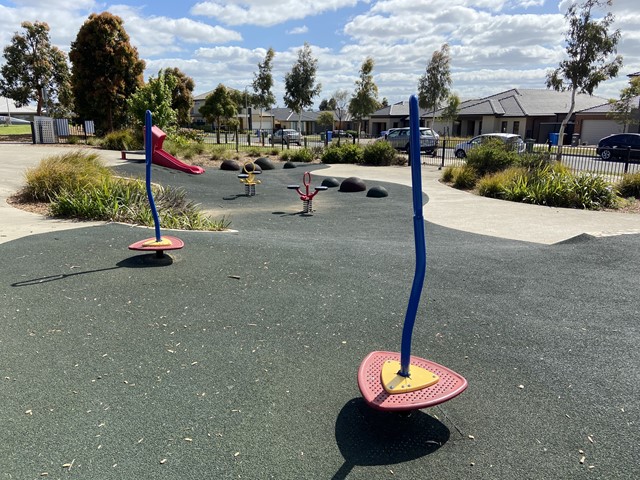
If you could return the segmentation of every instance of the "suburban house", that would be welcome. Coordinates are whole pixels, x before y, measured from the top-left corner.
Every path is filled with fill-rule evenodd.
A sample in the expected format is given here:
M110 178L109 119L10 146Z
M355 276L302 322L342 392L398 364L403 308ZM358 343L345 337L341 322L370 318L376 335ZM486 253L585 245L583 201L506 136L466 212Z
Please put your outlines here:
M436 118L441 111L436 112L435 130L458 136L472 136L484 133L514 133L526 138L534 139L538 143L546 142L550 133L558 133L561 123L570 109L571 91L559 92L547 89L511 89L488 97L463 101L459 108L457 122L447 124ZM579 112L608 102L605 98L583 94L576 94L575 112ZM571 142L573 133L581 133L575 127L575 114L565 130L565 143ZM430 126L432 116L427 112L423 117L425 125Z
M618 133L636 132L640 134L640 122L626 128L623 124L617 122L609 116L613 106L609 101L600 105L580 111L576 113L575 127L575 131L580 133L580 139L581 143L590 144L597 144L600 139L608 135ZM636 115L640 115L640 96L636 96L630 103L636 106ZM640 77L640 71L627 75L629 78Z
M512 89L482 98L462 101L458 110L458 119L454 122L446 122L437 117L442 114L442 110L436 110L436 118L432 125L433 112L421 110L421 125L433 128L441 134L456 136L469 137L484 133L492 133L497 132L518 134L524 138L532 138L539 143L546 142L550 133L555 133L559 131L560 124L569 111L571 93L544 89ZM369 119L372 135L377 136L390 128L409 126L409 104L405 100L379 110L372 114ZM607 99L601 97L577 94L575 112L601 106L607 103ZM567 126L565 142L571 141L573 133L581 133L575 126L575 119Z
M12 118L16 118L20 120L33 121L34 118L37 112L37 110L35 106L26 105L18 108L13 100L5 97L0 97L0 115L8 120L9 115Z
M244 105L239 110L236 117L239 122L239 128L242 130L259 130L257 129L272 131L274 119L272 114L267 109L261 113L259 109L255 108L251 108L251 105ZM207 97L213 93L213 90L194 96L194 104L191 110L190 115L193 123L200 124L206 123L206 121L200 112L200 108L204 105Z
M382 135L382 133L392 128L406 127L409 126L409 101L402 101L397 103L384 107L371 114L368 119L364 119L362 130L369 132L372 136L377 137ZM425 112L421 110L421 116Z

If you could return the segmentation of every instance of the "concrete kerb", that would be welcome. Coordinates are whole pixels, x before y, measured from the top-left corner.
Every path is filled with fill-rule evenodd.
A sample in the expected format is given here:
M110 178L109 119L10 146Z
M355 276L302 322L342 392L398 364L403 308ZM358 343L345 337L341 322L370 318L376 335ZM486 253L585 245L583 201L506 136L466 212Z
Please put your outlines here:
M435 166L422 166L423 190L430 198L424 209L424 216L427 221L452 229L502 238L542 244L554 244L580 235L605 236L640 233L640 216L614 212L592 211L548 207L510 202L482 197L466 192L454 189L440 182L441 171ZM370 167L350 165L332 165L329 169L317 171L317 175L328 175L340 177L356 176L368 181L382 181L407 185L411 184L410 171L409 167Z

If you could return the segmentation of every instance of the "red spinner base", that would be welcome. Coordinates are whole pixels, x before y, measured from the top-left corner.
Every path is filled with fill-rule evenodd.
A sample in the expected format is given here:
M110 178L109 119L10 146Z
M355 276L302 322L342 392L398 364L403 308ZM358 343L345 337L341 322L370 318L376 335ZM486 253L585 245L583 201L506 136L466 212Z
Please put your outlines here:
M162 258L164 250L176 250L184 248L184 242L180 239L175 237L162 235L161 238L162 242L156 242L156 238L150 238L131 244L128 248L131 250L156 252L157 257Z
M429 387L406 393L390 394L384 389L381 378L383 364L388 360L400 361L400 354L395 352L376 351L369 354L361 363L358 373L358 385L365 401L375 409L387 411L408 411L431 407L452 399L464 391L467 387L467 381L457 373L439 364L414 356L410 356L410 363L409 372L411 372L411 365L416 365L432 372L439 376L438 382Z

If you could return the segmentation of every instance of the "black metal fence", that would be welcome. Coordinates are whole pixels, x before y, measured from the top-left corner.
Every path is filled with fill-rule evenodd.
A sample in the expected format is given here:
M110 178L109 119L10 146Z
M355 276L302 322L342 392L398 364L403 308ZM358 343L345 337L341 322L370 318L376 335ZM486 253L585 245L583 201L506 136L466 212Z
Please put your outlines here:
M615 178L624 174L640 172L640 150L625 150L607 160L598 155L594 146L563 146L560 162L568 167L575 173L581 172L602 175L609 178ZM466 160L461 154L455 155L461 149L456 147L463 141L459 139L440 139L435 156L421 154L422 163L428 165L434 165L442 168L450 166L460 166L466 164ZM535 153L546 154L552 159L557 159L558 147L545 144L528 144L527 149L528 153Z

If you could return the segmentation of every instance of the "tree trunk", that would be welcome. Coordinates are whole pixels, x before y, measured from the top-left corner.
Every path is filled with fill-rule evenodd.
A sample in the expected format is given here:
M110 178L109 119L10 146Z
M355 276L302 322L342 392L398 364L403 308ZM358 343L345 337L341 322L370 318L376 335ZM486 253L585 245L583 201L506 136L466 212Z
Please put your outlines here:
M575 102L576 88L573 88L571 92L571 102L569 111L561 123L560 129L558 135L558 140L556 160L561 163L562 157L562 151L564 134L566 126L571 118L574 112L575 108Z

